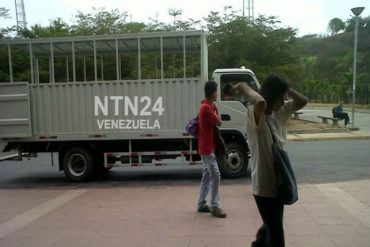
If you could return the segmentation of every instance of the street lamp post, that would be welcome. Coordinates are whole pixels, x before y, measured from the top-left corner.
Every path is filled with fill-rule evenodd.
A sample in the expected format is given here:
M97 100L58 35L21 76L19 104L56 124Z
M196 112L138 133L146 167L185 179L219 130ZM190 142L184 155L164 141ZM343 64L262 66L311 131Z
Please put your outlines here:
M354 120L355 110L356 88L356 83L357 55L358 31L359 17L362 12L364 9L364 7L355 7L357 8L352 8L351 10L355 16L355 29L354 48L354 52L353 71L353 80L352 99L352 127L354 130L355 126Z

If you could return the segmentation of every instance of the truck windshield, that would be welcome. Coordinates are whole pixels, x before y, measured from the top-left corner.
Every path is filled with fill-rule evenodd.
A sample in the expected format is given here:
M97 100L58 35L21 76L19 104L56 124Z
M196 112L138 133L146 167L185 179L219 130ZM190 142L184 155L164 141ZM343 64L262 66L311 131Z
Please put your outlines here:
M246 74L225 74L221 75L221 100L224 101L237 101L241 102L244 106L248 106L248 100L245 95L240 95L232 91L232 86L240 82L247 82L250 87L258 92L258 88L256 83L252 76L253 75L248 74L244 73Z

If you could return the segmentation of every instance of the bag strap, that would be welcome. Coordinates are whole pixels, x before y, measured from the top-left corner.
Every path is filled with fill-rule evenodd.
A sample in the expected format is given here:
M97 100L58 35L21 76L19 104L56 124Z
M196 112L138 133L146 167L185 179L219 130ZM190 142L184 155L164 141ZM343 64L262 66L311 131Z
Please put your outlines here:
M268 121L266 117L266 121L267 125L272 137L273 143L271 147L271 148L273 155L273 159L275 159L275 157L273 147L274 145L278 145L277 142L276 136L274 134L272 130L271 126ZM277 165L274 162L274 169L277 176L279 175L277 174L281 174L278 171Z
M277 143L277 141L276 137L273 132L271 127L270 123L269 123L267 118L265 118L267 125L269 129L270 133L272 137L273 143Z

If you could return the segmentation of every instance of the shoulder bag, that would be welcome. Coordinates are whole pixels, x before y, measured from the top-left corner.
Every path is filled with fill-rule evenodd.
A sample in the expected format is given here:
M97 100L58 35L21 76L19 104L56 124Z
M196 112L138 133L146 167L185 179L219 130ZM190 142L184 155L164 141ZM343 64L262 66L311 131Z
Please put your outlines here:
M278 196L285 205L291 205L295 203L298 199L298 192L296 180L292 166L289 158L287 154L279 145L270 125L266 119L273 141L272 148L273 157L274 161L274 166L279 179L280 179L278 186Z

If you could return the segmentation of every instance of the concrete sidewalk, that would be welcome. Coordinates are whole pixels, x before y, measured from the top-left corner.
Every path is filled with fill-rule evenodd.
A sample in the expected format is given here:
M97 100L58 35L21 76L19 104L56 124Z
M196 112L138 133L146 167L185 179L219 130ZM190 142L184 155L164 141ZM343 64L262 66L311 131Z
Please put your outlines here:
M318 116L327 116L332 117L331 108L323 107L325 108L316 108L306 107L300 111L304 113L299 117L302 119L317 122L321 122L321 119L318 118ZM357 127L362 131L370 133L370 116L369 112L356 112L355 115L355 127ZM346 109L348 114L352 122L352 116L348 108ZM340 126L344 127L342 122L341 121ZM347 126L351 128L351 125Z
M222 207L228 212L228 218L224 219L215 218L208 214L196 213L196 204L199 186L189 185L159 186L154 185L150 187L139 186L83 189L30 189L0 190L0 246L8 247L19 246L36 247L59 246L92 246L163 247L194 247L214 247L223 246L228 247L249 246L261 222L251 191L251 185L247 184L222 185ZM370 246L370 179L329 184L300 184L300 202L285 208L286 246L328 247L337 246L366 247Z
M307 132L304 134L288 134L288 140L293 141L317 141L340 140L351 140L366 139L370 139L370 116L369 112L356 112L355 126L359 128L359 131L345 131L341 132L340 129L336 129L331 133L321 133ZM304 113L299 117L303 120L311 121L316 122L322 122L318 117L319 115L324 116L331 116L331 107L326 106L320 107L316 107L311 105L301 110ZM316 132L322 132L324 131L318 130ZM341 127L344 127L342 122ZM347 128L342 130L348 130ZM350 125L347 127L351 127Z

